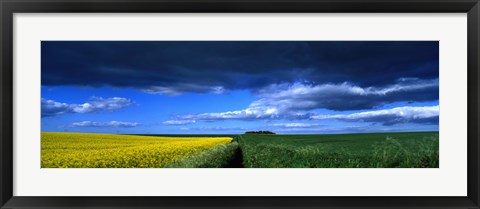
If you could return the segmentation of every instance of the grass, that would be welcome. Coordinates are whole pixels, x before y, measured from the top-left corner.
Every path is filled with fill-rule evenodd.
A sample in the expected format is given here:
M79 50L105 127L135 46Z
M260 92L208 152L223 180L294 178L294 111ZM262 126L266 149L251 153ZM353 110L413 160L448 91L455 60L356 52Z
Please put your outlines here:
M439 149L438 132L416 132L414 133L389 133L355 134L317 135L241 135L238 141L243 152L244 166L250 168L438 168L439 164Z
M223 144L229 143L232 139L231 137L177 137L143 136L104 134L65 133L42 133L41 138L41 168L156 168L163 167L172 163L178 159L198 154Z
M236 151L238 148L238 142L234 142L220 145L212 149L203 152L197 155L180 159L170 165L166 166L172 168L218 168L229 167L229 165L234 159Z

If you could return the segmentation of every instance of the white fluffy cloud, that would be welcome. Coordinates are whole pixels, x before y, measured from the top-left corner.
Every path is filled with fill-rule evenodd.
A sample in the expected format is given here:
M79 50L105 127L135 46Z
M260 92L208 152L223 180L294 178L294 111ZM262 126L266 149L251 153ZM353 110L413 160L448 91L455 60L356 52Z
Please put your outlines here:
M420 107L412 106L398 107L390 109L378 110L361 112L357 113L347 114L323 115L314 115L309 118L317 120L326 119L334 119L353 122L372 122L381 123L384 125L391 125L399 123L406 123L410 122L415 123L422 123L429 124L438 123L439 109L439 105L435 106L424 106Z
M211 122L225 120L243 120L266 119L275 119L279 117L278 110L274 108L252 107L243 110L214 113L191 114L178 116L175 120L166 121L163 123L172 124L186 124L200 121Z
M72 127L135 127L140 125L140 123L134 122L123 122L119 121L101 122L83 121L79 122L75 122L69 125Z
M183 127L179 129L181 130L198 131L243 131L248 130L248 128L240 127L224 127L217 126L213 127Z
M320 124L302 123L278 123L276 124L275 124L270 125L274 127L285 128L307 128L323 126Z
M162 122L162 124L167 125L182 125L196 123L196 121L194 120L170 120Z
M70 107L70 105L66 103L57 102L53 100L47 100L42 98L41 101L41 113L42 117L56 116L71 112L72 110Z
M121 109L128 106L132 105L134 103L130 99L119 97L106 98L98 97L91 97L89 101L81 104L71 104L63 103L52 100L48 100L43 98L41 99L42 117L56 116L68 113L89 113L105 111L113 111Z
M175 86L167 86L169 87L161 86L151 86L147 88L143 88L142 91L146 93L155 94L161 94L171 96L175 96L180 95L186 92L203 93L208 93L221 94L225 92L225 88L221 86L208 86L189 84L178 84ZM191 91L194 90L196 91Z

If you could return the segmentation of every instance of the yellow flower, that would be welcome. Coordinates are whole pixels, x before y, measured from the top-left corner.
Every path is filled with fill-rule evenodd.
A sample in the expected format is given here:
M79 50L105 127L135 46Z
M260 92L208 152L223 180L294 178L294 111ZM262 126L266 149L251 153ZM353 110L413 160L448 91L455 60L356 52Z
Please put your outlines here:
M47 132L41 134L41 164L42 168L145 168L157 168L162 167L180 158L191 156L213 148L221 144L225 144L232 141L232 137L187 137L153 136L124 135L112 134L61 133L60 133Z

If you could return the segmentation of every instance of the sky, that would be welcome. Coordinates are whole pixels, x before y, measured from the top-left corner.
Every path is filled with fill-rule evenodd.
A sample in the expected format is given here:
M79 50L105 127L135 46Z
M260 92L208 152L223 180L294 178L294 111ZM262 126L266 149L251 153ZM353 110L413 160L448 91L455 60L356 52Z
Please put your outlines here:
M44 132L140 133L147 134L235 134L251 131L265 130L287 134L311 134L424 131L438 131L439 111L439 43L435 41L41 41L41 125Z

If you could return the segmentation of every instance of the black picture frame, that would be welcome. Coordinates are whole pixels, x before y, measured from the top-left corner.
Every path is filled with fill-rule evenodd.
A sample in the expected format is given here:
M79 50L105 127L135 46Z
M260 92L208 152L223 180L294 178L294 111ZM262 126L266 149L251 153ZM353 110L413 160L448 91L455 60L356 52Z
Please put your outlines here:
M480 208L479 199L479 131L479 72L480 49L479 35L480 5L478 0L290 0L134 0L0 0L1 18L1 56L0 115L2 123L0 129L1 140L0 147L0 202L1 208L146 208L249 208L253 209L266 208L452 208L463 208L467 209ZM468 195L464 197L360 197L209 197L68 197L31 197L13 196L13 119L13 50L13 13L83 13L95 13L152 13L156 12L169 13L198 13L202 12L223 13L256 13L260 12L271 13L315 13L320 12L325 13L418 13L468 13L468 19Z

